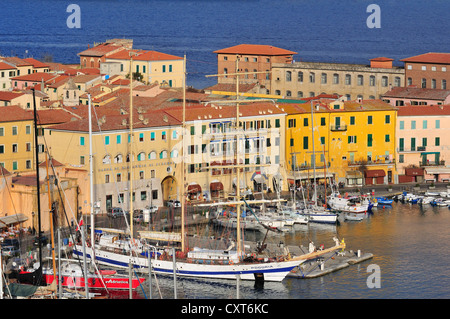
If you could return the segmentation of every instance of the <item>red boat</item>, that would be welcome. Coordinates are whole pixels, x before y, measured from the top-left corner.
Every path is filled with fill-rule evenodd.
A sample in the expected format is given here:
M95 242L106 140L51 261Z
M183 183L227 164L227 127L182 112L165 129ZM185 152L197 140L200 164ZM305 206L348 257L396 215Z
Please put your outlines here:
M95 273L88 271L88 288L97 289L109 289L113 290L124 289L129 289L129 276L119 274L114 270L103 270ZM85 280L81 266L79 264L71 262L66 262L61 265L61 270L62 286L74 289L85 289ZM51 284L55 279L58 283L58 276L55 277L52 269L44 269L43 273L47 284ZM132 277L132 283L131 287L134 289L144 282L146 278L140 278Z

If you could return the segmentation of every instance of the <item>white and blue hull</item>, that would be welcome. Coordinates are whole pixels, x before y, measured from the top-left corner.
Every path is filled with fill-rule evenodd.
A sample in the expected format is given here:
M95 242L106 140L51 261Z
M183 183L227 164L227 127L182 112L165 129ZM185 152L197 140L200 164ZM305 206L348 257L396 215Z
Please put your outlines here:
M230 279L235 280L238 275L244 280L255 280L256 275L263 275L264 281L274 281L279 282L283 280L290 271L304 262L303 260L298 260L294 261L286 261L259 263L217 264L200 263L176 261L176 272L178 276L218 279ZM114 267L124 268L128 269L130 259L135 269L144 272L148 272L148 257L132 257L112 252L95 249L95 258L98 263ZM159 260L151 258L152 269L155 273L173 275L173 260ZM73 252L76 255L83 257L82 247L76 246ZM91 248L86 247L86 257L90 258L92 252Z

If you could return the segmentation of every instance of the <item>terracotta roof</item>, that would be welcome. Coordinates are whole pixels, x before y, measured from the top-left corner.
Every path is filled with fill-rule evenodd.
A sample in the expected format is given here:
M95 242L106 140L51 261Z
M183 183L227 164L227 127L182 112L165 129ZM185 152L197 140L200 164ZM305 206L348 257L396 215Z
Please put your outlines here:
M176 60L181 60L184 58L180 57L155 51L137 50L124 50L110 55L106 58L110 59L129 60L130 57L129 53L132 52L139 54L137 55L133 55L133 60L140 61L153 61Z
M29 62L28 62L23 59L16 57L5 57L1 59L4 60L4 61L12 64L16 66L16 67L25 66L32 66L33 64Z
M214 85L206 88L203 90L212 91L233 92L234 94L236 91L236 84L228 83L218 83ZM256 83L252 83L250 84L240 84L239 87L239 92L244 93L248 92L255 88L258 84Z
M295 52L268 45L246 44L241 44L235 46L215 51L213 53L224 54L237 54L260 55L275 56L280 55L293 55L298 53Z
M186 112L186 121L206 120L217 119L236 118L236 107L233 105L227 105L215 106L209 105L207 106L200 105L189 107ZM285 112L275 106L271 103L263 102L257 103L241 104L239 108L240 116L243 118L248 117L270 115L277 115L285 114ZM182 116L183 110L179 107L171 109L166 109L165 112L182 121Z
M56 167L63 166L65 165L61 163L53 158L50 159L51 162L49 167ZM40 167L46 167L47 165L47 160L39 164Z
M44 110L38 110L37 113L38 123L42 125L46 125L55 124L65 123L75 119L79 119L79 117L74 116L64 109L46 109ZM34 113L30 111L28 111L32 114Z
M78 53L79 56L92 56L101 57L113 51L124 48L123 46L117 45L113 43L103 43Z
M15 77L11 78L12 80L23 81L39 82L43 80L46 81L50 80L54 78L58 77L58 75L46 73L44 72L35 72L37 73L33 73Z
M396 87L382 95L385 98L410 98L436 100L445 100L450 94L450 90L436 89L423 88L411 87Z
M398 110L397 115L400 116L437 116L450 115L450 105L433 105L431 106L404 106L398 107Z
M0 122L8 122L33 120L34 119L33 114L32 112L25 110L20 107L16 105L12 105L10 106L5 106L0 108L1 112Z
M400 61L407 62L415 62L443 64L450 64L450 53L442 53L430 52L428 53L427 53L411 57L400 60Z
M23 95L25 94L23 93L16 92L4 91L0 91L0 101L10 101L14 99Z
M11 70L16 69L16 67L10 64L3 62L0 61L0 70Z
M180 121L162 111L153 111L149 113L138 114L136 108L133 117L133 129L156 127L175 126L181 125ZM123 115L98 115L99 121L93 119L92 124L92 132L98 132L101 130L103 132L129 129L129 117L128 113ZM48 128L54 130L88 132L89 130L89 122L87 118L84 118L79 120L73 121L58 125L55 125ZM139 120L139 115L143 115L143 120ZM97 122L101 122L100 129ZM87 109L87 106L83 106L79 106Z
M376 58L370 59L370 61L377 61L382 62L393 61L393 59L392 58L382 57L378 57Z
M1 176L7 176L12 174L2 166L0 166L0 172Z
M34 68L49 68L49 65L40 61L37 60L33 58L25 58L23 60L33 65Z

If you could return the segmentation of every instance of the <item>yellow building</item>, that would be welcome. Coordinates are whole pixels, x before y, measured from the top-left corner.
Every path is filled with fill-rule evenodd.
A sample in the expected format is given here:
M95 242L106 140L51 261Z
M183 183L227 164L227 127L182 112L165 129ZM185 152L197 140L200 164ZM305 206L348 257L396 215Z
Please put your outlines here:
M2 115L0 118L0 165L2 166L12 173L28 171L33 169L34 157L34 136L33 113L25 110L18 106L6 106L2 107Z
M347 185L359 185L388 184L393 183L396 174L395 161L395 136L396 108L379 100L336 101L330 100L326 101L312 100L300 105L284 105L280 106L287 112L286 125L286 157L291 170L290 179L312 179L314 158L315 158L316 178L323 178L325 173L337 182L343 182ZM314 123L311 119L311 106L312 104ZM314 142L312 138L312 127L314 127Z
M143 76L142 80L144 83L151 84L157 83L164 86L171 87L182 87L183 83L183 69L184 59L181 57L155 51L137 50L123 50L114 54L110 55L106 58L106 62L118 62L121 64L120 69L120 74L126 76L130 73L130 53L132 56L133 60L132 73L139 73Z

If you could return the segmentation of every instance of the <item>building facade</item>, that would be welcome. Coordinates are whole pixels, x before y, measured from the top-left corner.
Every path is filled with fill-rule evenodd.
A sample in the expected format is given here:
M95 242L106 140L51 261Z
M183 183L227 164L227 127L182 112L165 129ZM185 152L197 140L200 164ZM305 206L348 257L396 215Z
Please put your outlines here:
M448 87L450 79L450 53L437 53L431 52L399 60L404 62L405 74L405 86L414 86L420 88L442 89L445 90L450 87Z
M218 74L222 75L217 78L219 83L236 83L236 75L226 75L236 73L236 61L239 57L239 73L244 73L239 76L240 84L258 83L267 90L265 93L270 94L271 88L271 81L273 77L271 73L273 63L281 63L290 64L293 60L293 55L298 53L268 45L242 44L215 51L217 55L218 67Z
M397 144L396 155L398 168L401 175L400 182L421 182L425 180L432 181L448 181L450 174L450 169L448 165L450 153L448 134L450 134L450 105L435 105L426 107L416 106L406 106L398 108L397 127L396 134Z
M271 90L271 94L280 95L286 98L300 98L313 97L322 94L335 94L344 96L346 100L365 99L379 99L383 93L387 92L393 87L399 87L404 86L404 68L392 67L392 59L384 58L377 58L371 60L370 66L365 65L333 63L311 62L300 62L280 64L273 64L272 69Z

